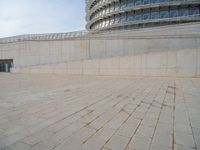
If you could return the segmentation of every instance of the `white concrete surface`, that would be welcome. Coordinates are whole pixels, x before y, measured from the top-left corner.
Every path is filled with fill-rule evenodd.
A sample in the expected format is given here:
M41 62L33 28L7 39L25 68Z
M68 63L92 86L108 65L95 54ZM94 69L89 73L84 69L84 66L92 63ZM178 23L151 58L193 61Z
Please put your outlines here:
M50 73L59 74L63 73L73 75L102 75L133 76L160 76L183 77L200 77L200 67L198 63L200 59L200 55L195 54L200 53L200 49L196 50L191 50L186 50L171 52L149 53L138 54L126 56L114 57L98 59L93 59L78 61L73 61L65 63L60 63L49 65L41 65L32 67L28 67L16 69L13 70L13 73Z
M70 74L116 75L134 75L157 76L175 76L196 77L200 77L200 23L194 23L190 24L180 25L159 28L147 29L136 31L122 32L98 34L91 35L87 37L69 40L41 41L23 41L15 43L0 44L0 59L14 59L14 68L13 72L21 72L26 73L30 72L39 73L43 70L42 72L56 72L56 70L60 73L62 72Z

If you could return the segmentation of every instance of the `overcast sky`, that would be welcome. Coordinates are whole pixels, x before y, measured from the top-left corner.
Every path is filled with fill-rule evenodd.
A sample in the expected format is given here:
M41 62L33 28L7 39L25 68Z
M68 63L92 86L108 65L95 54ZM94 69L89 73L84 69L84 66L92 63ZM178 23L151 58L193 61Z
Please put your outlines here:
M85 29L85 0L0 0L0 38L3 37L18 35L24 34L43 33L69 32L70 31L82 30Z

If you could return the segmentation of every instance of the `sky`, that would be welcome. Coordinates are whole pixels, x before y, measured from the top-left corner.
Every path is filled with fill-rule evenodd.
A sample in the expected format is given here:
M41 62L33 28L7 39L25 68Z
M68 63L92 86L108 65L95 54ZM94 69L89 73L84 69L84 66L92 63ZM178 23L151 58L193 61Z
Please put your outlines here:
M0 38L5 37L26 34L49 33L72 32L70 31L85 30L85 0L0 0Z

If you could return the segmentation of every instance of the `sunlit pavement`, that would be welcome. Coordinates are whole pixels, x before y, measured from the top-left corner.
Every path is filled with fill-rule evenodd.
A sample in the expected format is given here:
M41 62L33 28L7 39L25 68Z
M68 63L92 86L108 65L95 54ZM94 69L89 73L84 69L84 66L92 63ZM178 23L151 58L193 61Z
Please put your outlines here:
M115 77L74 76L58 75L39 75L7 74L0 74L0 149L13 150L111 150L175 150L191 150L200 149L200 79L190 78L171 78Z

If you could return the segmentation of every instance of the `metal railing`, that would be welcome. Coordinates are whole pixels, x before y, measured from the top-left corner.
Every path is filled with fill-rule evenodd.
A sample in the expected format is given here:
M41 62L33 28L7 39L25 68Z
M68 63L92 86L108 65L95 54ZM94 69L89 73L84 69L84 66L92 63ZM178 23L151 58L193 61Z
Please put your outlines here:
M2 38L0 38L0 44L9 43L24 41L34 41L51 40L58 40L74 38L79 38L87 36L88 32L86 31L76 31L76 32L60 33L56 33L42 34L38 34L22 35L17 36Z
M93 30L92 32L84 31L80 31L64 33L56 33L42 34L38 34L22 35L10 37L2 38L0 38L0 44L12 43L16 42L27 41L47 41L60 40L71 39L82 38L86 38L90 36L90 35L94 33L98 33L102 31L102 30L106 30L111 28L115 28L123 26L127 26L141 24L151 23L168 22L174 22L174 21L182 23L180 22L185 21L193 21L197 20L200 21L200 14L196 15L184 16L180 17L168 18L157 19L141 20L135 21L125 22L117 24L108 25L108 26L100 28L100 29Z

